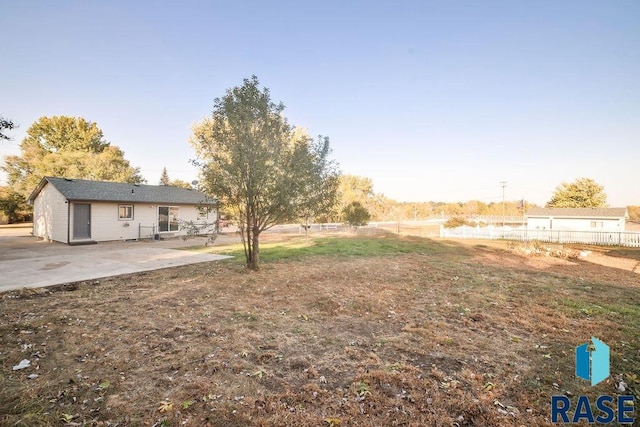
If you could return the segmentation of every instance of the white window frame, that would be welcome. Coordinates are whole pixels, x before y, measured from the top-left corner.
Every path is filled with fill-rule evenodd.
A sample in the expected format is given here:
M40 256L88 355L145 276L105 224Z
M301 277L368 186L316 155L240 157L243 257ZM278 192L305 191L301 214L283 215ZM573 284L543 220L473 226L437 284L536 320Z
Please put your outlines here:
M180 206L171 206L167 205L165 206L158 206L157 214L158 226L158 233L166 233L175 232L179 231L179 226L178 222L180 217ZM160 213L160 209L164 208L168 208L167 214L168 218L167 219L167 230L161 230ZM174 229L171 228L172 221L171 221L172 216L176 221L175 222L176 228ZM172 214L172 209L174 212L173 217Z
M200 206L196 207L197 211L197 216L199 220L207 219L209 218L209 214L213 211L213 207L208 205L202 205L204 206Z
M130 204L119 204L118 207L118 220L121 221L132 221L134 218L134 205ZM130 216L128 217L123 217L121 214L121 209L124 208L130 208Z

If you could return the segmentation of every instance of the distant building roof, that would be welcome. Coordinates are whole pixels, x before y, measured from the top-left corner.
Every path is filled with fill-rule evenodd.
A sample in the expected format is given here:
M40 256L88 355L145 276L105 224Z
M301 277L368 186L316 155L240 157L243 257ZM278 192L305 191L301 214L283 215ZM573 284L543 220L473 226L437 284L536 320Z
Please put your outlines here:
M593 218L618 218L627 217L627 208L539 208L533 207L535 208L530 208L526 215L527 217L536 216L570 217Z
M217 205L219 201L210 199L203 193L197 190L178 187L136 184L61 178L55 177L44 177L29 197L28 202L32 203L43 188L48 183L58 190L67 200L78 201L101 201L139 203L195 204Z

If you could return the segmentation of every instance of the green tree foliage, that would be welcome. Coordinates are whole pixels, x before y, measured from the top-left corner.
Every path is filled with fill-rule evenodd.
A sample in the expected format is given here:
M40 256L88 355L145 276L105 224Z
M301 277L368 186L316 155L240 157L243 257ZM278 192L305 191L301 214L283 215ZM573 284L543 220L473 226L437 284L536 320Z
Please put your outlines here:
M342 213L345 223L351 226L356 227L363 226L367 225L371 218L369 211L358 201L353 201L348 205L344 208Z
M138 168L131 167L120 148L105 141L102 132L95 123L89 122L82 118L58 116L40 118L27 131L27 135L20 145L21 155L7 156L2 170L6 171L8 184L18 193L26 198L44 176L61 176L71 178L99 180L118 182L140 183L144 181L140 175Z
M336 164L329 159L330 150L328 138L320 137L315 141L290 126L283 115L284 105L272 103L269 89L260 89L257 77L244 80L243 85L227 90L223 98L215 98L213 115L194 127L194 134L190 141L199 159L195 162L201 169L201 185L208 193L217 197L235 222L239 225L248 269L258 269L260 252L259 239L262 232L276 224L323 213L331 208L335 202L338 174Z
M345 174L340 176L339 181L338 194L339 192L339 210L341 211L356 200L365 206L371 202L374 196L373 183L371 179L367 177L363 177L354 175Z
M159 185L163 185L166 186L170 185L170 180L166 167L163 167L159 183Z
M174 180L170 180L168 185L170 186L177 187L185 188L189 189L193 188L191 184L185 181L178 179L172 179Z
M185 188L189 189L193 188L191 184L185 181L178 179L170 179L167 169L164 166L160 178L159 185L170 186Z
M604 191L604 187L598 184L593 180L589 178L580 178L571 183L564 182L556 188L552 197L547 203L546 207L566 208L595 207L603 207L607 206L607 197Z
M6 215L9 223L21 222L28 213L29 209L26 203L25 197L8 187L0 187L0 212Z
M397 213L397 208L398 202L385 196L383 193L375 193L373 183L370 178L355 175L345 174L340 176L338 191L338 199L334 211L334 220L344 221L343 213L345 208L355 201L359 202L376 219L382 221L388 220L393 213Z
M5 140L10 140L11 138L7 135L5 134L5 130L11 130L15 128L16 127L14 123L10 120L0 116L0 141Z

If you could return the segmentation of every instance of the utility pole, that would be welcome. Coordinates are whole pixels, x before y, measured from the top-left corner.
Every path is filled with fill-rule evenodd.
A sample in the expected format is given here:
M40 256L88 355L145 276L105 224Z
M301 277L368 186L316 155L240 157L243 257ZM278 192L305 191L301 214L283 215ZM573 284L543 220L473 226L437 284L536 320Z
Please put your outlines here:
M504 229L505 223L506 208L505 205L505 188L507 184L507 181L502 181L500 182L502 189L502 200L503 212L502 225Z
M526 205L526 201L523 197L522 200L522 228L526 230L527 227L526 218L525 219ZM526 231L525 230L525 233L526 235ZM526 236L525 239L526 241Z

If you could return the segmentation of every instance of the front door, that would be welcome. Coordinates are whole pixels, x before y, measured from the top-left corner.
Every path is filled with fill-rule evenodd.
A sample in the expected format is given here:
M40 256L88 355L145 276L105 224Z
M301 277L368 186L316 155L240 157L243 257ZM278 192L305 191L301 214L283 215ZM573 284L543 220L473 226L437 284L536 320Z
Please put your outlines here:
M73 239L91 239L91 228L90 224L91 212L91 204L74 204L73 219Z

